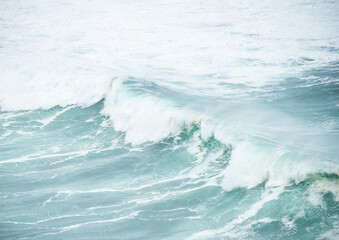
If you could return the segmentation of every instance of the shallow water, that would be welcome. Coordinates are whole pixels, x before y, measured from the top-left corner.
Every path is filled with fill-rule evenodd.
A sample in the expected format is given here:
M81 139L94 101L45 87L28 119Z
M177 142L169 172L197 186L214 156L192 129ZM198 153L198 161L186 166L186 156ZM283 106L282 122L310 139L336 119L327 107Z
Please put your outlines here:
M336 239L339 234L339 98L338 17L339 3L328 1L240 1L113 1L77 2L0 1L0 60L1 64L0 99L0 235L2 239L296 239Z

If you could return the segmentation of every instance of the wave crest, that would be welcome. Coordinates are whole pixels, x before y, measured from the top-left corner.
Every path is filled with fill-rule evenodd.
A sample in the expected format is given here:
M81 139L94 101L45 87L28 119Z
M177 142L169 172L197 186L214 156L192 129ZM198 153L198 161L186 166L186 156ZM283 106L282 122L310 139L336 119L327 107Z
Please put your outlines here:
M185 132L191 135L188 149L191 154L201 156L201 149L197 148L197 141L207 142L212 138L219 142L219 146L231 146L231 152L229 161L222 173L222 179L220 184L227 192L240 187L252 188L264 182L266 187L273 187L293 183L298 183L306 179L310 174L324 172L337 174L339 171L329 164L320 163L318 158L305 154L301 154L282 147L264 142L255 142L234 131L228 126L218 123L209 116L193 111L186 106L176 106L172 102L159 98L155 95L135 89L118 78L112 82L111 88L106 96L104 106L102 112L110 117L116 130L125 132L125 142L133 145L137 145L149 142L159 142L172 137L178 137L186 129ZM188 129L193 129L195 126L197 129L193 131L186 131ZM198 149L196 152L189 149ZM202 171L208 171L208 169L202 169ZM204 168L211 167L204 165Z
M137 93L124 86L122 80L117 79L112 82L111 89L106 96L104 107L102 112L110 117L117 131L121 131L126 132L125 141L134 145L136 145L148 142L158 142L170 136L176 136L181 132L184 126L187 126L198 119L196 114L187 109L174 106L170 103L165 101L162 101L151 95Z

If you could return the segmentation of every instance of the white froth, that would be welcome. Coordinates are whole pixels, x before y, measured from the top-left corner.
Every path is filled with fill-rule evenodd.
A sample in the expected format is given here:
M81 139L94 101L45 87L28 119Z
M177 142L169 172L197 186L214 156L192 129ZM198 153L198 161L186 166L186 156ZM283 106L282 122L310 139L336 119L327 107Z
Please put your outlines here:
M298 182L302 180L310 173L317 170L316 166L312 166L309 161L306 163L301 162L299 158L288 157L287 153L278 149L267 147L269 146L258 146L244 141L237 143L234 147L228 167L224 171L224 177L222 185L225 190L230 191L235 188L242 187L251 188L267 180L266 186L276 186L288 184L292 181L294 182Z
M316 206L320 206L324 208L326 208L326 206L323 197L324 194L330 192L333 194L334 198L335 201L339 201L339 182L335 180L332 181L327 179L318 179L312 184L308 190L309 194L308 199L311 204Z
M238 90L223 87L225 83L239 83L254 87L251 91L261 91L261 87L274 81L279 81L285 76L326 64L337 59L336 52L323 50L338 47L337 32L338 19L337 6L332 2L315 2L306 4L302 1L289 1L278 2L270 0L258 1L254 4L250 1L168 1L164 0L153 2L146 1L135 3L128 1L66 1L48 2L35 0L29 1L16 1L2 1L0 11L0 26L1 30L0 47L0 103L2 110L14 110L48 108L58 105L80 104L87 106L101 99L105 93L110 79L114 76L133 76L138 78L151 79L178 90L203 95L224 96L228 94L239 94Z
M125 140L127 143L131 143L135 145L147 142L157 142L167 137L178 135L184 127L189 125L194 121L195 117L194 113L187 109L172 106L170 102L163 101L151 95L143 94L137 95L127 88L123 88L121 80L114 80L110 90L106 97L103 113L110 116L116 130L126 132Z
M247 220L255 216L260 209L267 203L274 200L278 199L279 195L284 192L284 187L278 187L276 188L270 189L266 191L262 194L262 198L257 202L252 205L248 210L241 214L222 228L210 230L201 231L194 234L188 238L186 239L206 239L224 236L235 238L233 237L239 237L233 230L237 226ZM267 218L266 220L263 221L267 221ZM270 220L269 218L268 221Z
M125 142L137 145L149 142L158 142L166 138L179 135L185 128L189 128L194 124L199 125L199 130L194 133L190 142L187 146L188 152L196 158L196 166L191 169L186 169L181 173L188 174L194 178L202 175L207 171L209 164L222 155L224 147L232 148L231 158L228 165L222 173L223 179L221 185L227 192L239 187L252 188L265 181L265 187L272 187L294 183L298 183L303 180L310 174L320 172L331 172L328 166L326 165L320 167L319 159L315 158L313 159L297 153L288 151L286 148L259 142L253 142L245 138L247 129L233 129L229 126L221 122L217 122L209 116L200 114L184 107L178 107L169 102L147 93L136 93L120 79L115 79L105 99L103 113L109 116L113 123L115 129L119 131L125 132ZM207 154L207 149L202 146L203 141L207 141L212 137L220 142L222 146L220 150L214 154Z

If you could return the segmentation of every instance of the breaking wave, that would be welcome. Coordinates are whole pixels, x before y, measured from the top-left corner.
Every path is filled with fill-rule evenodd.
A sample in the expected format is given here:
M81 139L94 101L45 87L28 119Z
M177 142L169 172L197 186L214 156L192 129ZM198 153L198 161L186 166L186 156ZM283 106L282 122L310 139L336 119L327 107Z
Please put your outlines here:
M133 146L161 142L171 138L179 140L184 132L191 145L189 149L193 149L198 144L206 143L211 140L217 141L219 147L222 152L231 150L230 157L227 161L227 165L222 174L221 186L228 191L241 187L251 188L263 183L268 187L274 187L293 183L297 184L308 178L323 173L332 174L338 174L339 170L330 162L326 163L316 156L309 154L304 148L302 153L262 139L254 139L238 131L233 131L230 126L221 122L206 114L191 109L188 104L175 105L171 100L161 99L149 90L141 90L139 86L135 87L136 82L129 82L125 83L120 78L112 81L111 87L105 98L102 113L109 117L115 129L125 133L124 141ZM201 149L197 152L192 154L201 154Z

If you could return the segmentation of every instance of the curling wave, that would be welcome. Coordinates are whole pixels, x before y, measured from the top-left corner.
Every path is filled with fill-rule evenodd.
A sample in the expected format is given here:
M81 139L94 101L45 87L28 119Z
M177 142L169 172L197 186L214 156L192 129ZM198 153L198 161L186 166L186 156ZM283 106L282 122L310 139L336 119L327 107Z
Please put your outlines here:
M219 148L224 151L231 149L230 157L222 174L221 186L228 191L241 187L251 188L263 183L268 187L273 187L300 182L315 174L324 173L339 173L338 168L330 162L321 161L318 156L313 156L303 149L303 153L290 149L283 145L273 144L266 139L254 138L237 129L236 131L230 126L221 122L206 114L193 110L187 104L177 105L167 99L162 99L144 86L135 86L136 82L125 82L120 79L115 79L112 83L109 91L106 96L102 113L109 116L115 129L125 133L125 141L133 146L160 142L170 138L181 138L183 132L187 134L186 138L190 139L188 149L194 149L199 144L199 150L190 152L194 155L201 154L206 146L200 147L211 139L218 142Z

